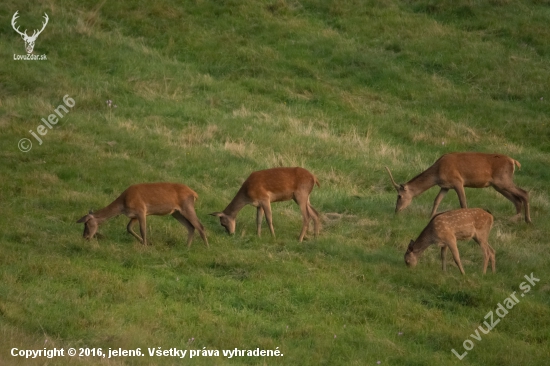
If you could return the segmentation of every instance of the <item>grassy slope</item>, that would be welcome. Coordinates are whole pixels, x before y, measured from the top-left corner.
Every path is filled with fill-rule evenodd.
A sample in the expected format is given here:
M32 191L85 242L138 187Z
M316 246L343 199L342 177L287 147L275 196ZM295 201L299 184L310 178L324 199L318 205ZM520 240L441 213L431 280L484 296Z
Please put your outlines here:
M4 363L34 364L8 356L11 347L39 349L43 347L162 348L217 349L282 349L283 358L193 359L190 364L376 364L461 364L465 365L546 364L549 355L550 291L547 246L549 199L549 156L550 8L547 1L503 1L458 1L445 5L430 1L321 1L187 1L134 2L130 4L63 1L39 5L6 0L0 8L0 146L0 205L0 360ZM490 239L497 252L497 274L481 276L481 256L474 242L460 245L466 277L454 267L441 274L437 248L429 248L414 271L406 270L402 257L407 243L423 229L437 189L424 193L402 215L394 216L395 195L382 167L390 166L397 180L404 181L429 166L439 155L452 151L499 151L523 163L514 180L531 193L533 226L511 223L512 204L492 190L467 190L469 206L490 208L497 220ZM320 239L298 244L299 211L292 202L274 205L275 239L254 237L254 208L245 208L239 216L236 237L227 237L210 213L226 206L250 171L281 165L301 165L318 175L322 188L314 190L310 201L320 211L328 214ZM144 248L125 232L126 218L115 218L99 229L104 238L83 243L77 219L91 207L104 207L130 184L149 181L185 182L201 195L196 208L209 236L212 248L207 251L198 237L190 251L185 246L183 229L173 218L153 217L147 222L153 246ZM541 281L461 362L452 354L475 329L532 271ZM12 61L12 53L23 54L23 43L8 25L16 9L22 14L18 24L30 29L46 11L51 21L37 42L35 53L48 55L48 62ZM67 93L77 104L28 154L15 146L61 103ZM176 360L144 357L103 361L108 364L172 364ZM441 209L459 207L454 192L444 199ZM106 99L112 99L119 108L108 110Z

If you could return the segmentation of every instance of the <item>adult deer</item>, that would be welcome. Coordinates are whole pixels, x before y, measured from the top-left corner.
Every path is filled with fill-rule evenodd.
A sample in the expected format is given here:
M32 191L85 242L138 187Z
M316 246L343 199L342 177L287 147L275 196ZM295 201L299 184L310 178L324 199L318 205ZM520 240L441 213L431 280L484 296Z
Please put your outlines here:
M429 168L404 184L397 184L394 179L388 167L386 167L393 185L398 193L396 208L396 213L407 207L414 198L433 186L438 185L441 189L434 201L431 217L435 215L439 204L450 189L454 189L457 193L461 208L467 208L467 204L464 187L475 188L483 188L491 186L514 204L517 212L517 217L521 216L522 206L525 206L525 222L531 223L529 209L529 193L516 186L513 181L513 177L515 165L521 167L519 162L507 156L499 154L471 153L450 153L442 156Z
M407 266L412 267L416 266L418 258L426 248L433 244L437 244L441 249L442 270L446 272L446 254L447 248L449 248L460 271L464 276L465 272L461 263L457 246L457 240L468 240L472 238L479 244L483 252L483 273L485 275L489 260L491 261L493 274L495 271L495 250L488 244L488 239L493 223L493 216L485 210L477 208L469 209L465 208L445 212L436 215L431 220L415 241L411 240L404 258Z
M198 230L207 247L209 246L204 229L197 216L194 207L195 202L198 197L197 193L185 185L174 183L146 183L133 185L126 189L119 197L106 207L94 213L92 211L78 220L77 223L85 223L83 237L88 240L95 235L99 225L108 219L123 214L131 219L127 226L127 231L143 244L147 246L146 221L146 215L166 215L170 214L184 226L188 229L187 247L191 247L195 229ZM139 222L141 237L134 232L132 227Z
M16 21L18 17L18 11L16 11L12 18L11 24L14 30L21 36L25 43L25 49L28 54L32 53L35 45L36 39L45 28L48 23L49 18L45 12L44 17L45 21L43 23L41 30L34 30L33 34L30 36L27 35L26 30L23 32L19 31L19 26L16 27Z
M291 168L281 167L253 172L245 181L236 195L223 212L217 212L209 214L220 218L220 223L226 230L228 234L234 234L236 225L236 216L243 207L249 204L257 208L257 235L261 236L261 225L264 212L271 234L275 237L272 221L271 202L293 200L300 206L303 222L302 228L299 238L301 243L309 226L309 221L313 218L315 238L319 232L319 213L310 205L309 197L314 185L320 186L315 176L305 169L298 167Z

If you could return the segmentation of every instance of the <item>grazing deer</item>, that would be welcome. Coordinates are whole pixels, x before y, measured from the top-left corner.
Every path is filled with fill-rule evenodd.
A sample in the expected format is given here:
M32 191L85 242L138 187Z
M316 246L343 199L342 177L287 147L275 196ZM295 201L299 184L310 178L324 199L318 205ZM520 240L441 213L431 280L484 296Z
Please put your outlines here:
M460 271L464 276L465 272L461 263L457 246L457 240L468 240L472 238L479 244L483 252L484 261L483 266L483 273L485 275L489 260L491 261L493 274L495 271L495 250L488 244L488 239L493 223L493 216L485 210L477 208L469 209L465 208L444 212L436 215L431 220L415 241L411 240L404 258L407 266L412 267L416 266L418 257L422 254L425 249L432 244L437 244L441 249L442 270L446 272L446 254L447 248L449 248Z
M315 237L319 234L319 213L310 205L309 197L314 185L320 186L315 176L305 169L298 167L291 168L281 167L253 172L245 181L236 195L223 212L217 212L209 214L220 218L220 223L226 230L228 234L234 234L236 225L236 216L243 207L249 204L257 208L257 235L261 236L261 229L262 217L265 211L266 220L272 235L275 236L272 221L271 202L287 201L293 199L299 206L302 214L303 224L299 239L301 243L308 229L310 220L313 218Z
M531 223L529 209L529 193L516 186L513 181L514 165L521 167L519 162L507 156L498 154L472 153L450 153L442 156L429 168L406 183L400 185L395 182L388 167L386 167L393 185L398 193L396 208L396 213L407 207L414 198L433 186L438 185L441 189L434 201L431 217L435 215L439 204L450 189L454 189L457 193L461 208L467 208L467 204L464 187L475 188L483 188L491 186L514 204L517 212L517 217L521 217L522 204L525 208L525 222Z
M133 185L126 189L119 197L106 207L94 213L92 212L79 219L76 223L85 223L83 237L88 240L95 235L99 225L108 219L123 214L130 218L127 228L128 232L145 245L147 245L146 230L146 215L166 215L170 214L183 225L187 228L188 232L187 244L190 248L196 228L198 230L207 247L209 246L204 229L197 216L194 207L195 202L198 197L197 193L185 185L174 183L145 183ZM141 237L134 232L132 227L139 222Z

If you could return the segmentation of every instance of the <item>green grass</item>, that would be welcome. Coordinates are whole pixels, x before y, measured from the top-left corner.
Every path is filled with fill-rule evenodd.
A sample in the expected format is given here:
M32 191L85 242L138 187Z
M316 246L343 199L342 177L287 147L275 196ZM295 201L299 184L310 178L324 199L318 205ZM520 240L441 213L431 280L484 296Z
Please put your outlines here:
M549 228L550 100L550 5L549 1L246 1L77 2L68 0L38 4L8 0L0 5L0 224L0 364L193 364L377 365L546 365L550 354L550 262L547 249ZM514 206L493 190L466 189L469 207L489 208L496 218L490 241L496 251L497 273L483 276L480 248L473 242L458 244L466 276L452 264L446 273L441 272L438 248L429 248L412 271L402 261L406 246L425 227L437 188L420 195L401 215L394 214L396 196L383 166L390 166L396 180L403 183L431 165L441 154L454 151L500 152L522 162L514 180L530 193L533 225L510 222ZM101 225L99 239L82 241L82 225L74 222L88 211L106 206L132 183L168 181L186 183L199 194L196 210L207 231L211 249L206 249L198 235L190 251L185 245L186 230L171 217L148 218L149 247L143 247L125 231L125 216ZM322 186L313 190L310 203L325 216L320 238L297 243L302 220L294 202L273 204L275 239L264 224L262 239L255 236L255 208L247 207L238 215L236 236L226 236L217 219L206 214L224 209L251 171L278 166L302 166L316 174ZM532 273L541 280L460 362L450 350L464 353L463 344L492 311ZM27 360L10 354L12 349L70 348L141 349L147 356L98 360L94 357ZM198 357L182 361L171 357L148 357L147 348L198 350L279 349L283 357ZM36 42L35 54L47 54L48 61L15 61L12 54L24 54L23 42L8 24L17 9L22 30L38 28L45 11L51 20ZM30 133L62 103L67 94L77 103L38 143ZM443 200L440 211L459 207L455 192ZM33 141L32 150L24 154L16 146L23 137ZM107 108L109 98L118 108Z

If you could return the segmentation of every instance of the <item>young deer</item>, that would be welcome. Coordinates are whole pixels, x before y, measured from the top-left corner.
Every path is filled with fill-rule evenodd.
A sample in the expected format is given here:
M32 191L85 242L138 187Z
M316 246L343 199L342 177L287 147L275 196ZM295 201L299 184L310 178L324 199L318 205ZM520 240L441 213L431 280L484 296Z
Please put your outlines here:
M531 223L529 209L529 193L516 186L513 181L514 165L520 166L519 162L507 156L498 154L470 153L450 153L442 156L429 168L406 183L400 185L395 182L389 169L386 167L393 185L398 193L396 208L396 213L407 207L414 198L433 186L437 185L442 188L435 199L431 215L434 216L441 201L450 189L454 189L457 193L461 208L467 208L467 204L464 187L475 188L483 188L491 186L514 204L517 212L516 216L520 218L523 204L525 208L525 222Z
M209 246L204 229L197 216L194 207L195 202L198 197L197 193L183 184L171 183L145 183L130 186L114 201L106 207L94 213L92 212L79 219L76 223L85 223L83 237L88 240L95 235L99 225L108 219L123 214L130 218L127 228L128 232L145 245L147 245L146 230L146 215L165 215L170 214L183 225L187 228L188 232L187 244L190 248L196 228L198 230L207 247ZM141 237L134 232L132 227L139 222Z
M444 212L436 215L431 220L415 241L411 240L404 258L407 266L412 267L416 266L418 258L429 245L436 244L441 248L442 269L446 272L446 252L448 247L450 249L454 260L462 274L466 274L461 263L457 246L457 240L468 240L472 238L479 244L483 252L484 261L483 266L483 273L485 275L489 260L491 261L493 274L495 271L495 250L488 244L488 239L493 223L493 216L485 210L477 208L469 209L465 208Z
M303 224L299 239L301 243L308 229L310 220L313 218L315 237L319 234L319 213L310 205L309 197L314 185L320 186L315 176L305 169L298 167L290 168L282 167L253 172L242 185L236 196L223 211L209 214L220 218L220 222L229 234L233 234L235 230L237 213L245 206L249 204L257 208L257 235L261 236L261 226L263 213L265 212L266 220L272 235L275 236L272 221L271 202L286 201L292 199L299 205L302 214Z

